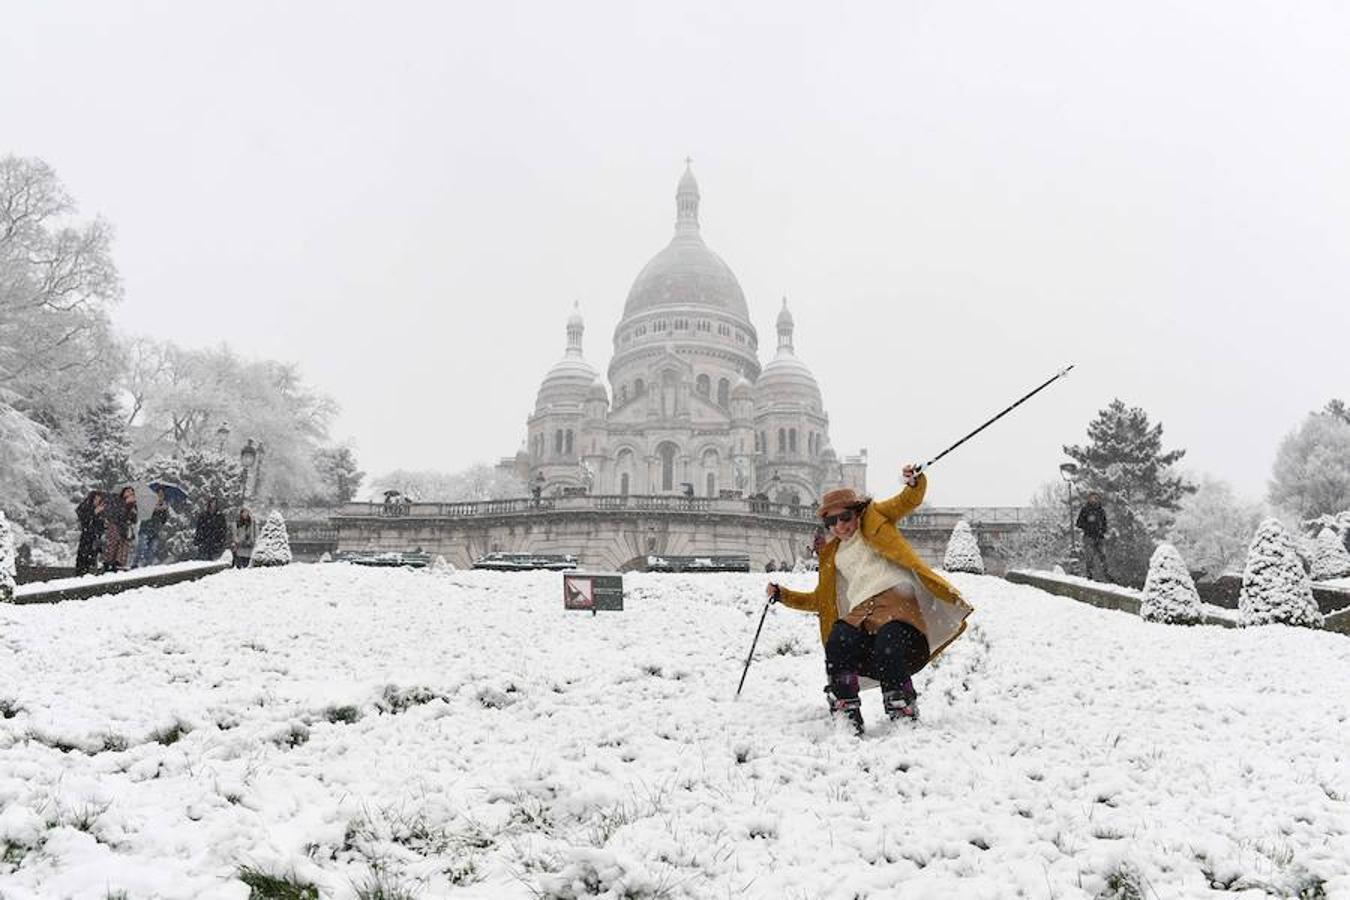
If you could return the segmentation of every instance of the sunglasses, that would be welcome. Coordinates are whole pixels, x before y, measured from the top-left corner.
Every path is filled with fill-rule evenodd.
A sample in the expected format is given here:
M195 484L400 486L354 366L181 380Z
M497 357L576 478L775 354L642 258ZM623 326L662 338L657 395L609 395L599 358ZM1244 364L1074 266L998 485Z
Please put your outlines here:
M847 524L855 519L857 514L854 509L850 508L844 510L839 513L822 517L822 523L827 528L831 528L838 522Z

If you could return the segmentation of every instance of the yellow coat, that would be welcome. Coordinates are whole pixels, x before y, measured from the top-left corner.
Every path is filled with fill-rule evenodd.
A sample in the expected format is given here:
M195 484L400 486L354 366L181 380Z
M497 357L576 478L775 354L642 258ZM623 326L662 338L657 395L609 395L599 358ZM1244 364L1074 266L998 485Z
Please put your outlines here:
M919 585L918 602L927 627L931 661L965 630L965 620L974 610L953 586L930 569L898 531L896 523L920 505L926 491L927 475L919 474L915 487L907 487L894 497L869 503L864 510L859 528L866 543L887 559L913 572ZM835 621L848 613L847 600L835 562L839 539L833 537L819 552L819 582L812 592L794 591L782 586L779 601L792 608L816 613L819 619L822 643L826 641Z

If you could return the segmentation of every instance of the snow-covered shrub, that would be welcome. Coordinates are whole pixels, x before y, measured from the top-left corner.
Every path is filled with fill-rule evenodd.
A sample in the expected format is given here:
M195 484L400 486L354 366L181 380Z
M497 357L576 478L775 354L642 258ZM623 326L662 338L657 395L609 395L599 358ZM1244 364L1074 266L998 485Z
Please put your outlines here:
M1317 536L1311 554L1311 576L1313 580L1326 580L1350 575L1350 554L1335 531L1330 528L1324 528Z
M1177 550L1170 543L1161 543L1155 550L1151 558L1144 588L1140 611L1141 617L1148 621L1176 624L1198 624L1202 619L1200 598L1185 564Z
M968 522L960 519L953 529L944 556L943 568L950 572L962 572L978 574L984 574L984 566L976 538Z
M277 566L289 564L292 559L287 529L284 519L279 511L273 510L268 516L262 528L251 559L251 566L257 567L266 566Z
M435 559L431 566L432 571L441 574L447 574L457 571L456 567L447 561L443 555L438 555Z
M1247 626L1275 623L1321 627L1323 619L1312 594L1310 581L1298 556L1293 536L1278 519L1271 517L1261 523L1248 551L1239 598L1239 625Z
M3 511L0 511L0 602L8 602L12 600L16 582L15 556L13 535L13 531Z

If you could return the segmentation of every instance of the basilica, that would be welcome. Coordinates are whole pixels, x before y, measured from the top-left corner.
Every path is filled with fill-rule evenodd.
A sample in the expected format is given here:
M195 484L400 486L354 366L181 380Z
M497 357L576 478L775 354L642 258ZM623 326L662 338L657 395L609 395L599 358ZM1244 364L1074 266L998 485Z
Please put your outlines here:
M865 491L866 453L841 459L832 446L820 388L807 365L796 355L793 319L785 299L777 316L776 346L770 360L761 366L758 339L742 289L730 268L702 239L699 218L700 191L691 169L687 168L677 186L675 231L671 241L638 272L613 337L613 354L604 379L583 354L584 321L576 309L566 323L566 350L544 377L527 423L526 443L519 453L501 463L543 494L647 495L678 494L718 498L762 496L781 504L813 504L826 489L846 485Z

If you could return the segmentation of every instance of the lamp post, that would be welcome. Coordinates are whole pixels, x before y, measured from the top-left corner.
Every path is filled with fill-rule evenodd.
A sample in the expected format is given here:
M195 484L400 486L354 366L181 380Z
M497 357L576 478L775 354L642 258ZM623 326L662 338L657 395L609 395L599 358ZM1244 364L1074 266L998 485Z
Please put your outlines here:
M1073 500L1073 484L1078 472L1078 466L1071 462L1060 463L1059 469L1061 474L1068 487L1068 510L1069 518L1068 522L1069 530L1071 557L1076 558L1076 541L1074 533Z
M257 461L259 449L252 438L248 438L240 453L241 475L241 504L247 501L249 496L248 485L250 471Z
M226 442L230 433L230 428L228 422L222 421L221 425L216 430L216 434L218 438L218 452L223 455Z

